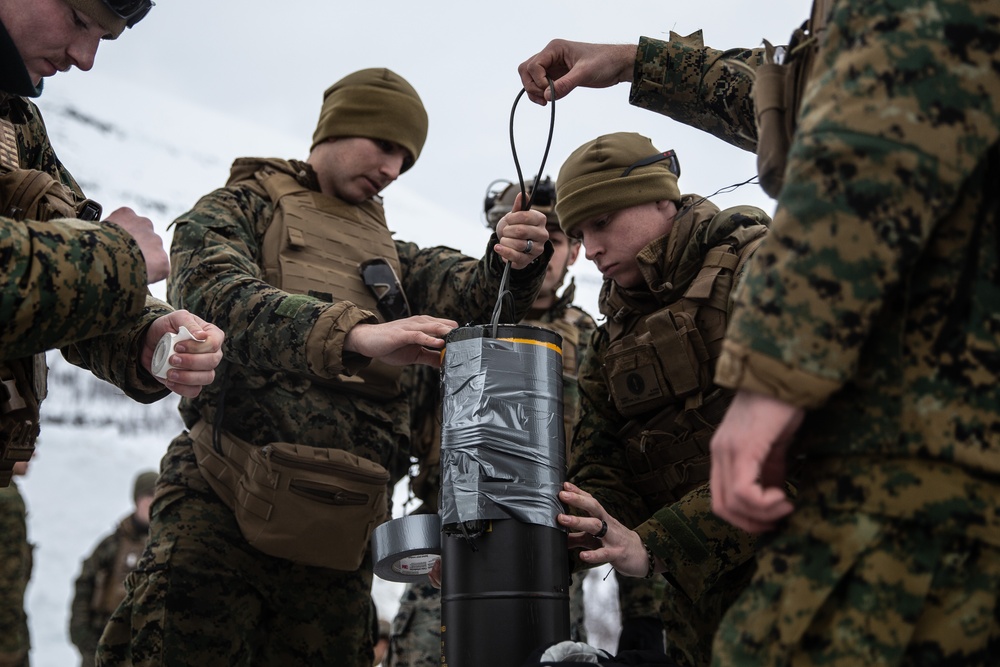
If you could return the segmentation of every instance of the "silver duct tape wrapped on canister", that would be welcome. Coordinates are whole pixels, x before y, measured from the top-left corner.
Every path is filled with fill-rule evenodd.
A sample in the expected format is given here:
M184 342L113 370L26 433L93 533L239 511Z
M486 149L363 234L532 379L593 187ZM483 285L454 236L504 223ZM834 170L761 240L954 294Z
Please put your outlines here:
M376 527L372 534L371 541L375 574L384 580L396 582L415 583L428 581L427 574L440 556L440 520L437 514L420 514L407 516L386 522Z
M491 326L465 327L453 331L448 337L444 358L442 388L443 399L440 514L446 533L451 525L480 520L512 519L559 529L556 518L562 510L557 498L565 473L565 441L562 405L562 337L548 329L523 325L501 325L493 338Z

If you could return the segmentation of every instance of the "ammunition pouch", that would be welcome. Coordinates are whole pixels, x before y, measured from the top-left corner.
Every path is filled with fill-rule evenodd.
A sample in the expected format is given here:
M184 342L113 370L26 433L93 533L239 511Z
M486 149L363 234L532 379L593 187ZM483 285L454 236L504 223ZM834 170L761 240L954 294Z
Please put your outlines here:
M274 442L260 448L223 431L213 438L213 427L201 420L190 432L199 469L212 489L233 512L242 534L249 544L265 554L306 565L353 572L361 566L374 528L388 518L388 471L380 465L340 449L319 448L298 444Z
M758 135L757 155L758 175L761 187L771 198L777 198L783 184L788 155L804 90L810 74L817 50L815 37L810 36L807 22L794 32L784 63L774 62L774 47L767 43L765 49L766 62L757 68L752 94L754 102Z
M711 385L709 366L710 357L692 316L688 313L664 309L647 317L646 331L640 334L629 334L611 344L605 356L605 370L611 395L619 412L626 417L634 417L669 403L707 390Z
M9 486L14 464L20 461L29 461L33 455L35 442L39 432L39 408L46 392L47 367L44 354L37 354L30 358L13 360L0 364L0 486Z
M691 491L708 481L710 472L710 442L716 428L731 401L732 391L723 389L717 389L707 396L702 406L696 410L683 410L678 406L671 406L659 412L651 419L641 424L632 421L621 430L620 439L625 442L626 455L632 474L629 484L644 498L650 515L667 504L674 503Z

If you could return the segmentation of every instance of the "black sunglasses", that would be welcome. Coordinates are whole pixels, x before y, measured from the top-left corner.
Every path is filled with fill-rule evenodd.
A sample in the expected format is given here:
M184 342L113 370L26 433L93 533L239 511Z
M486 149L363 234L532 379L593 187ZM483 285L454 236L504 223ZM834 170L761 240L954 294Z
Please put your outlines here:
M656 154L639 160L628 167L623 171L620 177L625 177L634 169L650 165L664 160L668 160L668 168L675 176L680 177L681 171L679 161L674 150L668 150L668 151Z
M125 20L127 28L131 28L137 23L142 20L155 4L152 0L103 0L104 4L114 13L120 18Z

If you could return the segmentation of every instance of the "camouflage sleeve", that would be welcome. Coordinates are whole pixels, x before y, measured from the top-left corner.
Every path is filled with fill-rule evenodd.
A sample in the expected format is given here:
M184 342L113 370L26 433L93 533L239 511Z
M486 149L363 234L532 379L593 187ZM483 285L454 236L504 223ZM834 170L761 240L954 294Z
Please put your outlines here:
M660 113L680 122L705 131L731 144L752 152L756 150L757 134L753 102L751 95L755 68L762 63L763 50L740 48L722 51L704 46L702 34L699 30L686 38L671 32L668 42L642 36L637 48L630 99L632 105Z
M74 583L74 595L71 605L70 623L69 628L71 641L83 655L95 654L106 619L97 619L93 606L99 573L108 571L112 566L111 560L117 548L112 534L104 538L90 555L83 562L80 574Z
M708 483L688 494L675 503L663 507L636 529L643 541L666 564L666 575L694 601L714 585L720 576L745 562L754 555L756 537L729 524L712 513L709 487Z
M649 517L643 500L630 486L631 471L626 458L624 445L617 434L626 422L617 412L611 400L600 361L606 352L608 342L605 330L599 327L591 339L591 344L581 351L579 382L580 402L580 420L570 447L567 479L594 496L609 513L628 527L633 527Z
M17 221L0 217L0 341L3 359L20 358L128 327L142 310L146 295L146 269L140 250L130 236L116 225L92 223L74 220L34 221Z
M402 282L413 313L453 319L461 325L490 323L498 296L505 262L491 249L498 242L495 233L491 238L483 257L478 260L467 256L456 250L442 246L422 249L411 243L397 241L396 245L401 264ZM503 322L519 321L526 315L541 285L548 259L553 252L549 243L541 257L524 269L509 271L507 287L513 298L515 312L510 320L506 318L512 314L505 311Z
M151 403L170 395L170 391L141 365L141 355L148 329L153 321L173 310L169 305L147 294L144 308L138 317L131 318L129 328L119 332L96 337L65 347L60 351L70 363L89 370L96 376L120 388L126 395L140 403Z
M0 543L0 629L0 665L16 665L28 653L29 641L24 604L24 595L30 573L30 550L27 539L24 503L15 483L8 487L0 489L0 534L4 535Z
M962 220L972 221L983 214L972 209L984 194L973 179L982 179L983 167L1000 134L1000 57L993 45L998 38L996 5L941 0L917 2L904 11L884 0L864 3L836 2L806 91L771 232L751 261L745 282L738 295L727 344L717 368L718 384L761 391L806 409L820 406L855 373L863 345L870 339L879 312L905 300L903 293L915 265L933 239L935 256L924 259L947 278L923 297L929 302L947 299L965 263L967 243L956 230L942 231L937 225L958 209Z
M262 370L284 370L328 378L357 370L368 362L354 354L343 359L343 342L348 331L357 324L378 322L373 314L349 302L329 303L307 295L291 294L266 284L259 266L258 224L272 219L273 207L263 196L243 185L216 190L202 198L193 209L176 220L171 252L171 273L168 283L168 297L171 304L197 313L226 332L225 356L246 367Z

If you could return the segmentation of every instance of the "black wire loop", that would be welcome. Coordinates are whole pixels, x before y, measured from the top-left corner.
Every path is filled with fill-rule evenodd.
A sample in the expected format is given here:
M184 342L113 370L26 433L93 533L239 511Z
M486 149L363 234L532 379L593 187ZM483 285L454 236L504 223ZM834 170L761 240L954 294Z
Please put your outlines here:
M549 78L549 87L552 94L548 134L542 158L531 189L531 197L527 195L523 176L514 139L514 118L517 105L526 91L522 88L515 98L511 109L509 125L509 135L511 149L521 194L522 211L530 210L539 181L541 179L548 156L554 131L555 111L555 96L554 82ZM510 269L510 262L506 260L498 296L492 316L491 323L492 327L491 336L496 339L500 316L505 302L509 303L509 311L513 316L514 308L514 301L513 296L507 288Z

